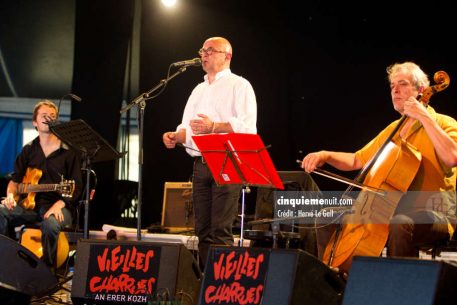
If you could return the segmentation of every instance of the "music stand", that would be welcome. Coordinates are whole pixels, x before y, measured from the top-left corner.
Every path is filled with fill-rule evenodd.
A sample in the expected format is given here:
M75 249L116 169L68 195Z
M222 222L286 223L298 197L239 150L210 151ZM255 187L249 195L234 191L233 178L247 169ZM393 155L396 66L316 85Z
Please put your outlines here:
M48 124L51 132L57 136L60 140L81 153L83 158L82 170L86 170L86 185L84 205L85 206L84 223L84 238L88 239L89 234L88 233L89 203L90 199L90 175L92 163L114 160L124 156L126 153L121 153L116 150L84 121L82 119L78 119L63 123L51 122Z
M217 185L233 184L234 185L242 185L241 229L240 240L240 246L243 246L244 232L245 195L247 186L258 186L284 189L283 184L268 153L267 148L263 143L259 135L254 134L230 133L228 134L220 134L200 135L192 136L193 140L200 151L210 170Z

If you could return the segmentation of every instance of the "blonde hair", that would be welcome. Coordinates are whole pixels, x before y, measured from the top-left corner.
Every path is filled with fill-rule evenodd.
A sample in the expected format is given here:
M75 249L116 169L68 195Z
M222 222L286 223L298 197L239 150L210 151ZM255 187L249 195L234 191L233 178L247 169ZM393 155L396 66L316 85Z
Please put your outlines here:
M51 108L55 109L56 113L58 112L57 106L51 100L47 99L42 99L44 100L41 100L35 105L32 118L32 121L36 121L38 114L39 109L43 106L47 106Z

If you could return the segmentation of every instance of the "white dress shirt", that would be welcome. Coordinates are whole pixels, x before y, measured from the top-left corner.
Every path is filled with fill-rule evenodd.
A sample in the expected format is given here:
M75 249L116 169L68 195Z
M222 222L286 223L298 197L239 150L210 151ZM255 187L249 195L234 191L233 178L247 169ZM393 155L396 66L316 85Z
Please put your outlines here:
M255 134L257 131L256 127L257 109L255 94L251 84L247 80L242 77L232 73L230 69L226 69L216 74L215 80L209 85L207 74L204 78L204 81L196 86L192 92L187 102L184 112L182 122L177 128L177 130L186 129L186 146L194 149L186 149L189 155L194 156L201 156L200 152L194 150L198 149L192 139L193 133L189 125L191 119L202 119L196 114L203 114L208 116L211 121L218 122L228 122L235 133L248 133Z

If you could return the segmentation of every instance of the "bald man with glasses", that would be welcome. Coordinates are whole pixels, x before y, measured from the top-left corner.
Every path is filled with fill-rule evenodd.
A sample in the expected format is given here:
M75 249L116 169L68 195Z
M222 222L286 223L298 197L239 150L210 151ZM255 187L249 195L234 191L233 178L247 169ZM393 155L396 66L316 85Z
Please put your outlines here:
M193 135L224 133L256 133L257 107L255 93L249 81L231 72L230 65L233 53L232 47L228 40L222 37L213 37L206 40L198 53L201 57L203 69L206 73L204 80L195 87L190 96L185 107L182 121L175 131L163 133L163 142L168 149L175 148L177 143L184 144L189 155L194 158L193 177L193 200L195 215L195 228L199 241L199 250L200 262L203 267L208 255L209 245L214 244L233 245L232 226L238 212L238 203L242 186L232 185L217 186L206 163L192 139Z

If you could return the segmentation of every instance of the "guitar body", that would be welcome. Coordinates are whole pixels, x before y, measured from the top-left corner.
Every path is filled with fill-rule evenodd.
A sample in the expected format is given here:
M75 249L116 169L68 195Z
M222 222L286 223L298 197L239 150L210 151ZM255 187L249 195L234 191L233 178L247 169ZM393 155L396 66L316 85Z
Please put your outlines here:
M38 183L42 176L42 170L34 168L27 168L26 173L23 179L22 183L18 184L17 193L18 195L14 198L18 203L20 194L26 194L26 196L22 202L23 208L33 210L35 207L35 196L37 192L56 192L60 193L63 197L67 197L71 198L75 189L75 180L64 180L62 176L62 181L58 184L40 184Z
M40 229L28 228L24 230L21 236L21 245L28 249L33 253L40 259L43 255L43 247L41 241L42 234ZM69 243L67 238L64 232L60 232L58 240L57 249L56 264L56 268L59 268L66 260L69 254Z
M23 179L23 185L32 184L38 184L38 183L42 176L42 172L40 169L32 168L27 168L26 174ZM35 197L36 193L35 192L31 192L29 193L28 193L26 198L23 200L22 205L23 205L25 209L29 209L33 210L35 206Z

